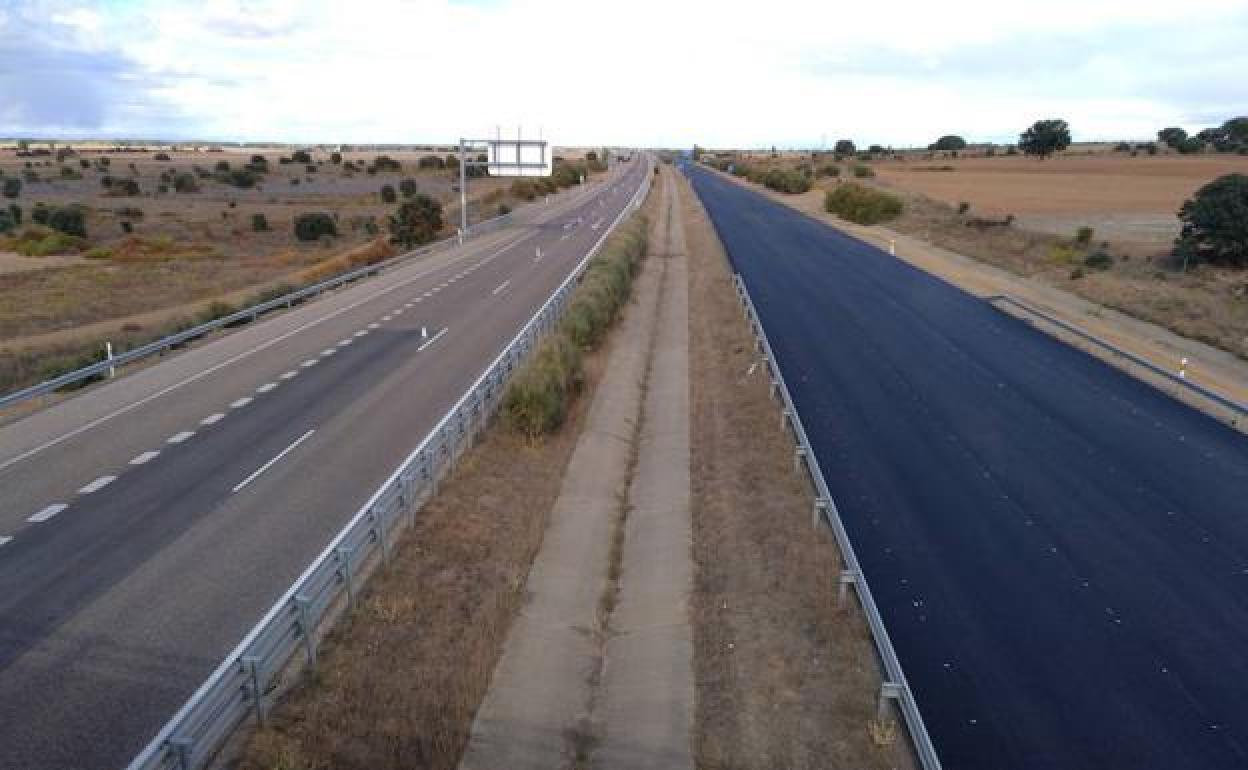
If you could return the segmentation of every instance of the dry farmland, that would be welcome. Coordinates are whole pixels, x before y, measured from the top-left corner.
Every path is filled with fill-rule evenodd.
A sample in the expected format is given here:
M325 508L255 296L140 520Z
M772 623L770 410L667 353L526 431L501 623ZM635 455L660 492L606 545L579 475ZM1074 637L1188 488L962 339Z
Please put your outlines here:
M997 219L1013 213L1020 227L1060 235L1072 235L1080 226L1092 226L1099 237L1140 253L1169 245L1178 234L1177 209L1201 186L1226 173L1248 173L1248 157L1222 154L1193 156L1167 155L1130 157L1127 153L1065 154L1045 161L1019 156L1009 156L882 162L874 164L880 183L917 193L954 205L969 202L972 212Z
M19 157L15 147L0 148L0 180L21 179L20 194L0 199L0 209L16 203L22 210L22 226L8 236L0 235L0 391L20 386L93 356L106 339L123 348L220 311L224 303L235 305L266 291L314 280L395 253L386 236L386 218L396 206L381 199L383 184L399 189L404 179L444 205L444 235L452 234L459 220L458 169L422 167L421 157L448 153L407 150L347 151L336 164L327 148L309 150L311 163L291 162L292 148L122 148L82 145L69 154ZM15 235L31 229L34 209L39 202L55 208L78 203L85 212L86 238L34 250ZM470 180L469 219L475 222L520 204L508 192L512 179L479 178ZM338 235L308 242L294 238L293 220L305 212L327 212L335 221ZM252 163L253 155L263 155L267 167L250 186L236 186L217 173L221 163L236 171ZM400 168L376 166L379 154L397 161Z

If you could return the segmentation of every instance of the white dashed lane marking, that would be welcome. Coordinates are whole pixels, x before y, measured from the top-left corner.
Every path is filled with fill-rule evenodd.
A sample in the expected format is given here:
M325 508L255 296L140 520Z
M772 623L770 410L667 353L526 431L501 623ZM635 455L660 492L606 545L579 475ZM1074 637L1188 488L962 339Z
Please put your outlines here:
M114 476L102 476L91 482L79 490L79 494L90 494L101 489L109 484L117 478Z
M357 337L361 337L365 336L369 333L368 330L362 330L355 332L354 336Z
M368 324L368 329L373 330L380 328L380 324L376 322ZM359 333L356 334L359 336ZM388 318L385 320L389 320Z
M237 400L231 403L230 406L233 409L238 409L244 407L252 402L252 397L245 397Z
M510 278L501 284L492 291L492 295L497 295L506 289L510 283Z
M278 383L270 382L258 387L256 390L257 393L262 394L268 393L278 387Z
M57 503L48 506L36 513L27 518L27 522L38 523L44 522L68 508L67 504ZM10 538L0 538L0 545L12 539Z
M10 536L0 536L0 547L12 541L14 539Z
M337 351L331 348L330 349L326 349L321 352L320 356L327 357L333 355Z
M341 340L338 344L339 347L344 347L349 345L354 341L349 338L347 339Z
M179 444L194 436L194 432L188 431L183 431L174 435L167 439L167 443L172 444Z
M158 451L147 451L140 454L131 460L129 464L136 466L143 465L159 456L160 452Z
M298 372L294 370L285 372L281 375L279 379L284 380L288 380L293 378L297 376Z
M201 420L200 424L204 426L210 426L220 421L225 417L225 413L216 413Z
M309 359L302 362L301 366L304 368L309 368L317 364L319 362L315 359Z

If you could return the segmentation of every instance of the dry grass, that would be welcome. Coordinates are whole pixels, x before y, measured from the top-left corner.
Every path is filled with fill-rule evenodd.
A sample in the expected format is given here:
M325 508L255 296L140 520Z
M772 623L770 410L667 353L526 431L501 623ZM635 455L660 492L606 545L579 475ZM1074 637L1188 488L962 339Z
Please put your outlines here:
M780 428L779 409L760 370L747 374L756 360L720 245L697 202L686 210L685 227L690 255L690 316L693 420L692 455L695 591L692 602L697 690L695 749L698 767L708 770L910 767L911 763L904 741L882 741L888 726L873 725L880 677L864 619L855 606L842 611L835 606L835 581L840 566L832 539L812 530L809 486L792 470L793 440ZM693 197L682 182L682 194Z
M328 635L315 674L296 687L275 710L269 727L253 735L238 766L244 770L318 768L385 770L449 769L456 767L470 733L474 714L485 693L508 629L522 602L526 576L541 540L590 399L579 399L564 430L537 445L506 431L492 430L464 459L436 498L420 513L415 529L404 537L390 568L375 575L355 613ZM591 389L601 374L600 356L586 361Z

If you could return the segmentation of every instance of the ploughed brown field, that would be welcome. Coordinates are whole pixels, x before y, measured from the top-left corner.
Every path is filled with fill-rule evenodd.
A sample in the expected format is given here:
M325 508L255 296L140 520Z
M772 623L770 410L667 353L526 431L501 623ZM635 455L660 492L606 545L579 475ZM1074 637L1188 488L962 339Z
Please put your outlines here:
M1178 233L1176 213L1184 201L1203 185L1226 173L1248 173L1248 156L1218 154L1194 156L1167 155L1130 157L1127 153L1102 153L1094 154L1066 154L1045 160L1018 156L918 159L872 163L880 183L920 194L957 206L961 201L971 204L971 215L1000 218L1013 213L1022 227L1067 236L1082 224L1094 227L1100 238L1136 244L1169 244ZM953 171L935 169L952 166Z

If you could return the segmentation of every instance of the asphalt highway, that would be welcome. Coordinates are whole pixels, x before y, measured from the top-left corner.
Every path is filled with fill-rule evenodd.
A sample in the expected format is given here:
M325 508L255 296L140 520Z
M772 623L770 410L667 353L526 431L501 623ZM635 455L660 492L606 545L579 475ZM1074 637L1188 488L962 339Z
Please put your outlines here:
M138 752L492 360L606 231L632 197L647 170L640 157L587 187L523 209L518 223L446 251L418 259L90 390L0 429L0 769L120 768Z
M1196 770L1248 768L1248 437L881 251L700 168L689 173L735 266L750 291L945 768Z

